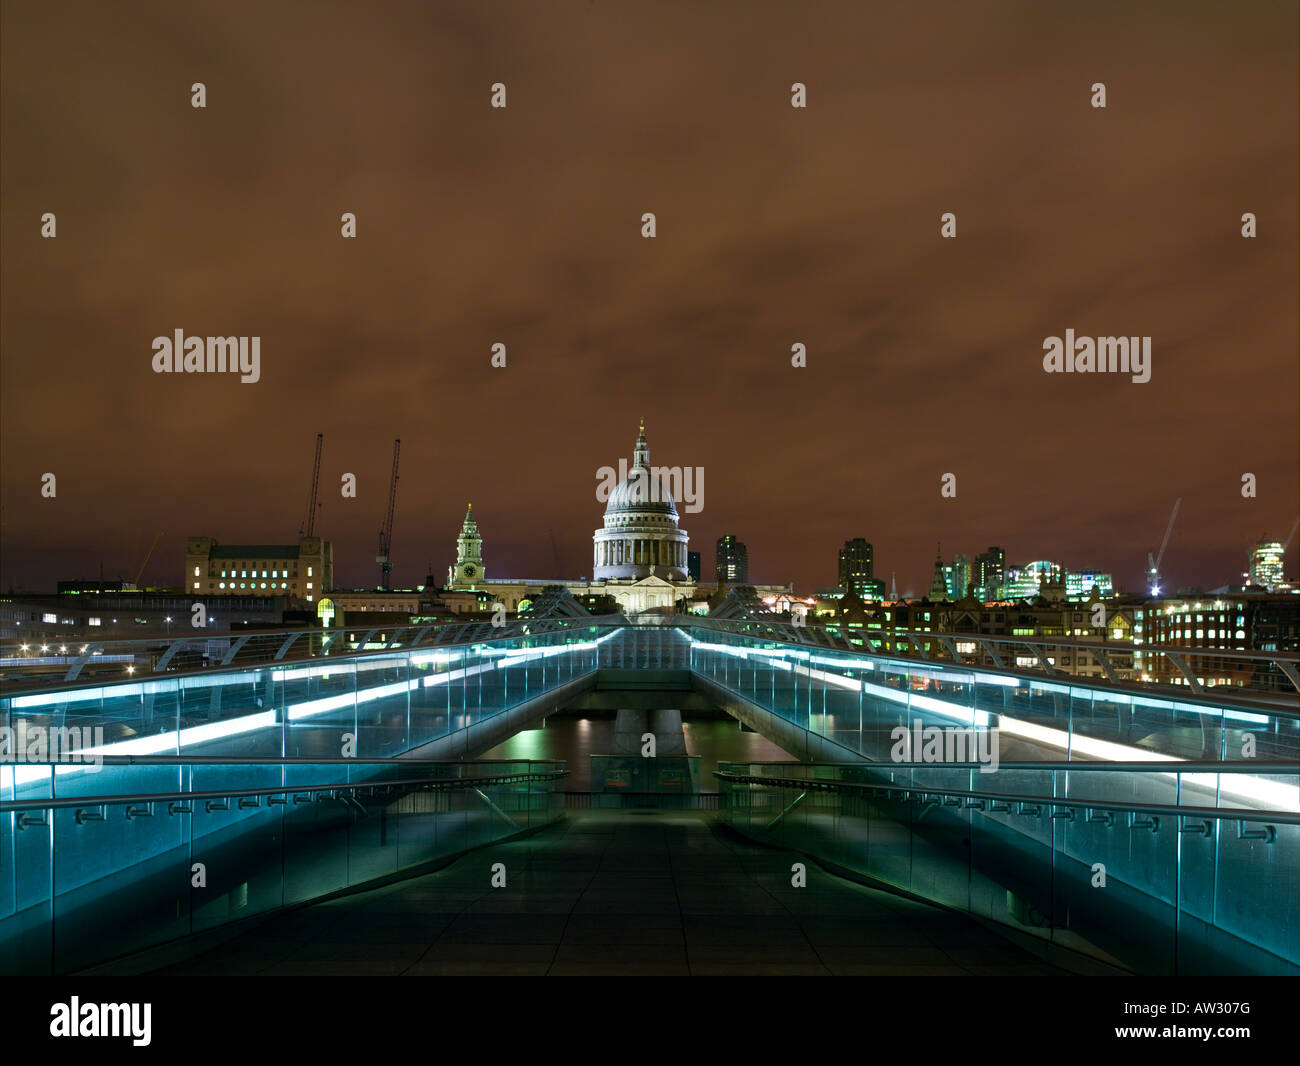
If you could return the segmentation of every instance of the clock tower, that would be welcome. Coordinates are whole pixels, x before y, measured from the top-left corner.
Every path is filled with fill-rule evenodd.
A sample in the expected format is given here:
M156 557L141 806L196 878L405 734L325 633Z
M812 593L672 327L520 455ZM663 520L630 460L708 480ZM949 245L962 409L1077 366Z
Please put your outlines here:
M485 573L481 552L482 540L472 513L472 504L470 504L460 533L457 539L457 561L455 566L449 570L449 586L454 588L471 587L483 582Z

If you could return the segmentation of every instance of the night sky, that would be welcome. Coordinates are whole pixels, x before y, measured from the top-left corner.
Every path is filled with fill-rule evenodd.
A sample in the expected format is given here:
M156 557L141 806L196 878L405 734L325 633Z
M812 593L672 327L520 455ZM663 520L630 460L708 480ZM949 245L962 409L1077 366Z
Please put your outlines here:
M373 585L394 437L403 440L392 576L403 587L446 572L467 501L474 501L490 577L590 576L597 468L629 457L643 415L654 464L704 467L704 510L681 519L712 580L715 538L733 532L748 544L752 581L833 585L837 550L848 536L874 541L877 574L920 596L928 588L934 554L1004 546L1010 563L1045 557L1104 568L1133 589L1179 495L1183 504L1162 569L1171 586L1238 581L1249 545L1262 535L1284 539L1300 508L1298 9L1293 0L1231 3L663 3L4 3L0 9L0 492L0 588L50 589L58 578L133 575L156 532L164 533L143 580L178 584L187 534L234 543L292 542L305 513L316 432L326 433L318 531L334 541L337 585ZM152 372L152 339L185 333L261 336L261 380ZM1042 340L1070 328L1080 335L1151 335L1152 377L1044 374ZM358 498L339 497L341 473L358 475ZM342 212L357 213L358 238L340 237ZM958 238L940 239L944 211L957 213ZM507 84L508 108L489 107L492 83ZM790 107L793 82L807 83L807 109ZM1258 476L1258 499L1241 498L1242 473ZM508 367L489 366L492 343L508 345ZM957 498L940 498L943 473L957 474ZM194 81L206 83L207 109L190 107ZM1090 107L1092 83L1106 83L1107 108ZM57 474L57 498L41 498L42 473ZM793 343L807 345L808 368L790 367ZM1245 211L1257 214L1259 237L1240 236ZM645 211L656 212L658 237L640 237ZM57 238L39 235L45 211L57 214Z

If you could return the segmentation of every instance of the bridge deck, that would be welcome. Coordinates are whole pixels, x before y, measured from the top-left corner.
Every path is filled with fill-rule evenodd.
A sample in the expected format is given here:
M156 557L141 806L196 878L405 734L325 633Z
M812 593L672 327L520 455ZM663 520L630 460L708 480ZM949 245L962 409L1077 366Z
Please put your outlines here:
M690 812L579 811L535 836L478 851L437 873L309 907L277 918L193 960L157 972L173 974L343 975L598 974L725 975L788 974L892 975L1063 974L966 917L864 887L809 866L807 888L792 888L790 870L797 854L748 844L705 816ZM507 865L507 887L490 888L490 866L498 861Z

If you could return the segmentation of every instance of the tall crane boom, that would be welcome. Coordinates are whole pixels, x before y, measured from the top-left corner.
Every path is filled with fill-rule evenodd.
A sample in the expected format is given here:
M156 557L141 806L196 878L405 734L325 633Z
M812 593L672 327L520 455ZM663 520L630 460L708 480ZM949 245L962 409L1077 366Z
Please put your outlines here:
M299 538L314 536L314 528L318 506L318 496L319 476L323 444L323 433L317 433L312 481L307 514L305 522L300 525Z
M1158 595L1160 590L1159 579L1159 567L1168 543L1181 502L1181 498L1177 498L1173 507L1158 554L1154 556L1148 552L1148 587L1152 595Z
M158 532L155 536L151 545L145 555L143 560L134 577L133 584L138 588L143 573L159 540L164 533Z
M391 541L395 510L395 502L397 489L400 443L400 439L395 439L389 499L384 525L379 534L379 552L375 559L380 565L381 574L379 588L384 589L388 587L389 574L392 568L390 557Z

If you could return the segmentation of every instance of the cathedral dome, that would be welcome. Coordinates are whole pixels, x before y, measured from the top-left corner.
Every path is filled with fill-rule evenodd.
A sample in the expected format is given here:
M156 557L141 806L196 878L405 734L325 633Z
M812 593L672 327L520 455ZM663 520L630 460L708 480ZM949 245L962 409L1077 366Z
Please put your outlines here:
M594 533L594 579L639 579L652 576L681 581L686 578L688 534L678 527L679 515L669 487L650 464L643 421L636 442L633 468L612 491L606 503L602 528Z
M607 516L631 512L647 516L662 515L676 522L679 516L668 485L660 478L656 477L649 463L647 442L643 422L636 442L633 468L628 475L610 494L605 510Z
M652 479L649 467L636 466L611 494L605 509L605 514L610 515L625 512L635 512L643 514L661 514L676 521L679 516L668 485L660 479Z

